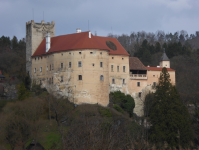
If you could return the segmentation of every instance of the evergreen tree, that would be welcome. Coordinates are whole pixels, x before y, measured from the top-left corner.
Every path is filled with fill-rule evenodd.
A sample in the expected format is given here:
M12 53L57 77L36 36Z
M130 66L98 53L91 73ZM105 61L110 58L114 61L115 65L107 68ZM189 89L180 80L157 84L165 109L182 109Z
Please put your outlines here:
M18 89L17 95L18 93L18 98L16 99L20 100L23 100L31 96L30 93L26 88L24 83L23 82L19 85L17 85L17 91Z
M187 109L183 104L180 99L180 97L175 86L172 86L170 82L170 76L166 68L163 68L159 80L159 84L156 88L156 91L154 95L154 99L152 103L152 107L150 115L151 124L152 124L150 131L150 138L152 142L160 144L164 144L166 141L168 145L170 148L177 147L180 145L184 147L187 147L192 140L193 138L193 133L191 129L191 122L189 114Z

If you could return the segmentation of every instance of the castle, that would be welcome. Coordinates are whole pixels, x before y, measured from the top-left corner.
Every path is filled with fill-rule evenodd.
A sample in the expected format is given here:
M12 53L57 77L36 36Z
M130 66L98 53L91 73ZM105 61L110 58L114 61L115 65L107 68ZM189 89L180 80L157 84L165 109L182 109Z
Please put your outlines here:
M87 32L81 32L81 29L77 29L76 33L58 36L55 37L55 22L47 23L43 21L40 23L36 23L32 20L26 23L26 69L32 79L39 83L51 93L58 96L68 97L70 101L76 104L80 104L85 103L94 104L98 103L99 105L106 106L109 104L109 92L120 90L126 94L130 94L135 100L135 107L134 112L139 116L143 116L143 104L146 94L150 91L154 91L154 88L158 82L159 77L163 67L166 67L170 75L172 84L175 84L175 70L170 68L170 61L164 52L158 67L145 67L139 59L135 57L130 57L126 50L122 46L115 38L95 36L89 31Z

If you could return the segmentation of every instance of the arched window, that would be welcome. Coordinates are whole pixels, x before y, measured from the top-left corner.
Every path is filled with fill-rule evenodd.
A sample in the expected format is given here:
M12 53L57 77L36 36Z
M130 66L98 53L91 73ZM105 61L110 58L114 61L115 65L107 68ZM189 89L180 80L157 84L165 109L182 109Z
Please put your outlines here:
M104 80L103 75L100 75L100 81L103 81Z

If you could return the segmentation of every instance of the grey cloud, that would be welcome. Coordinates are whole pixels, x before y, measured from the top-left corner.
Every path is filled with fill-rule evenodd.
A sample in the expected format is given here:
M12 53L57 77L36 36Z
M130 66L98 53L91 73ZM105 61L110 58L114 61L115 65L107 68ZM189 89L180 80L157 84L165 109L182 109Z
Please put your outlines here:
M197 17L199 13L199 3L195 0L122 0L83 0L34 0L0 0L0 11L1 29L0 35L11 36L15 35L19 38L25 37L25 23L28 21L33 20L33 8L34 10L34 18L35 22L41 22L43 19L43 10L44 12L44 18L46 22L50 22L54 20L56 24L56 35L58 35L74 33L76 28L80 27L84 31L88 31L88 19L89 21L89 28L93 33L97 30L98 35L105 36L111 32L111 27L112 27L114 34L123 34L121 33L129 34L134 31L137 32L143 30L147 32L155 32L158 30L163 30L166 32L173 32L181 30L186 30L190 34L198 30L199 24Z

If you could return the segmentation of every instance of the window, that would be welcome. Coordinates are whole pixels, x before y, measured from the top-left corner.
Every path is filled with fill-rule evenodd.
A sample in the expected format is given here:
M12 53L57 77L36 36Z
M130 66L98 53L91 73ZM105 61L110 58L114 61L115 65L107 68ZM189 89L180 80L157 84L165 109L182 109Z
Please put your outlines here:
M51 85L51 79L50 77L49 82Z
M42 67L40 67L40 72L42 72Z
M36 73L36 67L34 70L34 73Z
M93 52L90 52L90 54L93 54Z
M53 83L53 76L52 78L52 85Z
M124 60L124 58L121 59Z
M63 56L63 52L61 55Z
M52 64L52 70L54 70L54 64Z
M123 84L125 84L125 79L123 79Z
M125 66L123 66L123 72L125 72Z
M63 82L63 76L61 76L61 82Z
M100 77L100 81L103 81L104 79L102 74Z
M72 66L71 62L69 62L69 68L73 67Z
M156 82L153 82L153 86L156 87Z
M140 82L137 82L137 86L140 87Z
M93 66L95 66L94 62L92 65Z
M69 53L70 55L72 54L70 53Z
M47 69L48 72L48 65L46 69Z
M78 61L78 67L82 67L82 62L80 61Z
M42 60L42 55L41 58Z
M114 66L112 64L111 66L111 72L115 71L114 70Z
M103 67L103 62L100 62L100 67Z
M102 55L102 52L99 53Z
M81 54L81 52L78 53Z
M78 75L78 80L82 80L82 75Z
M139 92L138 96L141 97L141 92Z
M152 76L155 77L155 75Z
M36 57L35 60L36 62Z
M115 84L115 79L113 77L112 82L112 84Z
M50 66L50 72L51 70L51 64Z
M114 57L111 58L114 59Z
M38 59L39 61L39 56Z
M63 69L63 63L61 63L61 69Z
M119 72L119 66L117 66L117 72Z

